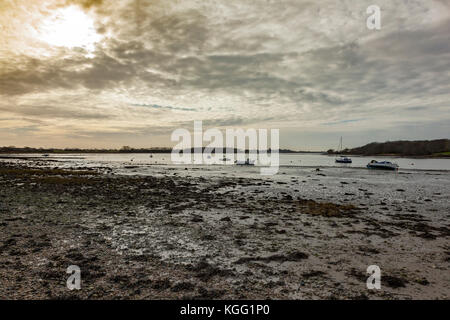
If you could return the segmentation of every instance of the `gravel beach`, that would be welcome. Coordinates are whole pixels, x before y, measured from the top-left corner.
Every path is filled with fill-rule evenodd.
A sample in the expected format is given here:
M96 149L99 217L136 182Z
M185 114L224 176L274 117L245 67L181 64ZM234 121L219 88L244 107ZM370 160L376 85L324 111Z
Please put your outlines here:
M58 168L49 162L25 161L18 163L7 159L0 162L0 299L448 299L450 295L450 214L449 210L450 174L444 171L384 172L373 174L361 169L345 171L332 168L282 169L276 177L237 177L220 174L204 176L182 169L171 171L155 168L153 175L115 174L105 167ZM81 290L70 291L66 286L66 268L75 264L81 268ZM368 265L378 265L381 270L381 290L368 290L366 285Z

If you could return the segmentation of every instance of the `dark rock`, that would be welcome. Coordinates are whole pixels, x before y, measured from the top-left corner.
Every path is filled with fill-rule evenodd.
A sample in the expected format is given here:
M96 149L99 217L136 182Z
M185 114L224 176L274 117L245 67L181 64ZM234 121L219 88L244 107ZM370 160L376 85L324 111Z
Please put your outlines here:
M169 279L163 279L161 280L152 281L154 282L151 285L152 288L158 290L164 290L170 288L171 288L171 283Z
M190 271L194 271L196 273L196 277L202 279L200 280L206 281L215 276L224 277L228 276L232 273L228 270L221 269L208 263L206 260L201 260L197 265L193 266L189 266L186 268Z
M207 241L211 241L216 239L216 236L207 234L206 235L202 235L201 238L201 240Z
M200 216L194 216L191 220L191 222L202 222L204 221L202 217Z
M425 278L418 278L420 279L416 279L415 282L417 283L425 286L430 284L430 282Z
M406 279L401 278L393 276L388 275L384 275L381 279L382 283L384 283L388 286L392 288L396 288L405 287L408 282Z
M235 264L241 264L253 261L271 262L272 261L280 262L293 261L300 261L309 257L308 254L298 251L294 252L293 252L286 254L277 254L265 257L243 257L237 260Z
M310 271L309 271L302 273L302 277L306 278L317 277L321 277L325 275L326 273L322 271L318 270L312 270Z
M180 282L178 283L177 283L171 287L171 291L175 292L186 291L192 291L195 289L195 285L193 283L189 282Z

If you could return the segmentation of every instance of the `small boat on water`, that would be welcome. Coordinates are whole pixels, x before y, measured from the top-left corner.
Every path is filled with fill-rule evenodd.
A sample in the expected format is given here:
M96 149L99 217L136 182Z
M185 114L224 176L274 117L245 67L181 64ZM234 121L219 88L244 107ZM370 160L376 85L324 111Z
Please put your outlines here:
M341 155L340 157L335 159L335 162L338 163L352 163L352 159L348 157L343 156Z
M341 155L335 159L335 162L338 163L343 163L345 164L352 163L352 159L348 157ZM342 150L342 136L340 139L340 143L338 149L339 152L343 151Z
M255 160L252 160L248 159L244 161L240 161L236 160L235 163L237 165L248 165L253 166L255 164Z
M399 166L395 163L394 163L387 161L381 161L379 162L375 160L373 160L367 164L367 168L372 169L391 170L396 171L394 170L398 170Z
M41 156L45 157L49 157L49 154L44 154Z

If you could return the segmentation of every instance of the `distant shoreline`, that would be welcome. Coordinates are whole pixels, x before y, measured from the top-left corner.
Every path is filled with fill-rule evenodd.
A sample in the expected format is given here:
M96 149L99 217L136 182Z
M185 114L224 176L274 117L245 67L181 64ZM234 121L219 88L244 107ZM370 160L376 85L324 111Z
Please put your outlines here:
M172 153L172 149L167 148L161 149L141 149L117 150L112 149L108 150L102 149L97 150L93 149L32 149L18 148L11 150L3 150L6 148L0 148L0 154L50 154L116 154L137 154L141 153L146 154L168 154ZM298 151L287 149L280 149L278 153L291 153L296 154L300 153L313 154L327 154L323 151ZM231 151L234 153L243 153L243 150L235 149ZM204 152L206 150L191 150L192 153ZM245 153L249 153L249 150L245 150ZM270 153L270 149L266 151Z
M416 158L418 159L439 158L446 159L450 158L450 139L438 139L436 140L408 141L389 141L381 143L373 142L360 147L350 149L336 150L330 149L326 151L306 151L286 149L279 149L279 154L321 154L334 156L341 155L351 156L386 157ZM119 149L93 149L71 148L37 148L25 147L5 146L0 148L0 154L39 154L43 155L58 154L136 154L140 153L147 154L171 154L174 149L166 147L142 148L135 148L128 146L124 146ZM207 147L183 149L187 152L195 153L206 152L215 153L215 149ZM254 150L245 150L237 148L223 148L222 153L248 153L258 151ZM267 149L266 152L270 153L271 149Z
M99 152L81 151L76 152L10 152L0 152L0 159L9 159L13 158L28 159L34 159L32 158L40 159L44 158L47 153L49 157L56 155L69 155L78 154L82 155L97 154L161 154L170 154L172 151L162 152L132 152L134 151L126 152ZM351 154L343 153L341 154L350 157L374 157L381 158L385 157L392 158L425 159L450 159L450 155L447 156L443 155L430 155L416 156L410 155L388 154L371 154L367 155L361 154ZM335 157L340 154L329 154L325 152L315 152L293 151L288 152L280 152L280 154L315 154L327 156L331 157ZM19 157L16 155L24 155Z
M380 157L401 158L422 159L450 159L450 155L411 155L391 154L356 154L342 153L342 155L344 155L350 157ZM333 156L337 156L341 154L338 154L332 154L324 153L324 155Z
M373 142L360 147L350 149L336 150L331 149L327 151L327 154L334 155L338 155L340 154L345 155L376 156L400 157L421 158L450 158L450 139L438 139L436 140L402 141L389 141L381 143Z

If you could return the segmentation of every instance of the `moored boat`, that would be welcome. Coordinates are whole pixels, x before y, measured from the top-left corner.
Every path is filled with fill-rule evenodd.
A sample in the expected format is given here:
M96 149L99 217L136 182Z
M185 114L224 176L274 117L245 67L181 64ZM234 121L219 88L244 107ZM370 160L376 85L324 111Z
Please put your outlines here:
M338 163L352 163L352 159L348 157L341 155L335 159L335 162ZM340 143L338 148L338 152L342 152L342 136L340 139Z
M248 159L244 161L240 161L236 160L235 163L237 165L248 165L253 166L255 164L255 160L252 160Z
M335 159L335 162L338 163L352 163L352 162L351 158L342 156L339 156L341 157Z
M398 170L399 166L395 163L394 163L387 161L379 161L373 160L367 164L367 168L372 169L391 170Z

